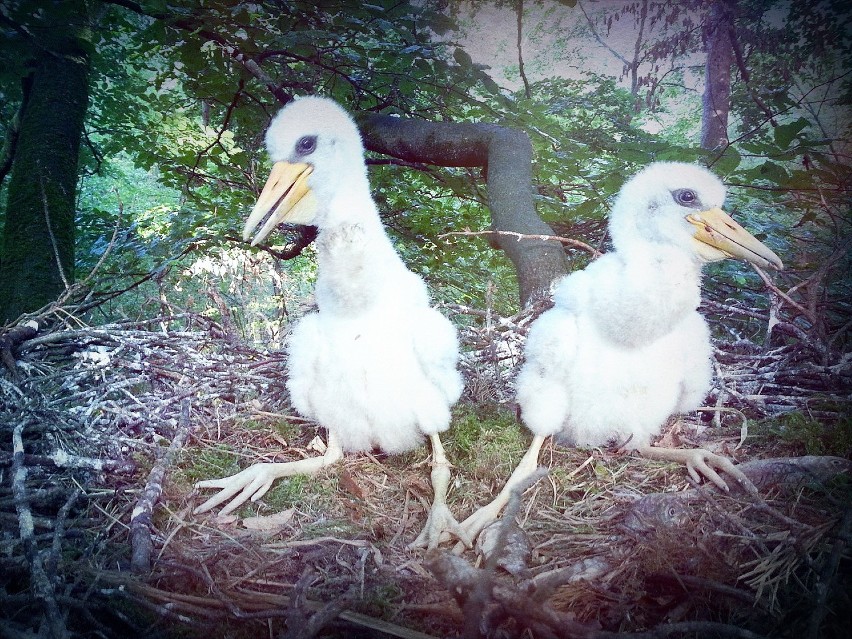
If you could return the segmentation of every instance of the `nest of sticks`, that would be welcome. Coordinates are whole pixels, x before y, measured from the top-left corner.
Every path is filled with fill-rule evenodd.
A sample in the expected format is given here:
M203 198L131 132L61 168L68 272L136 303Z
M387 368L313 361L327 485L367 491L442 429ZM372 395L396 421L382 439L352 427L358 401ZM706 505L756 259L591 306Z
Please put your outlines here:
M191 514L203 499L193 491L192 462L228 449L242 464L308 455L317 428L296 416L284 391L285 355L249 347L221 324L195 313L90 327L54 309L38 330L19 323L0 336L0 429L12 449L1 452L0 635L7 637L104 637L193 635L295 637L492 637L845 636L850 611L850 449L827 456L807 456L801 442L756 434L764 419L787 414L805 415L826 430L848 433L850 356L802 339L768 340L765 347L743 339L717 343L715 384L708 413L691 415L667 435L675 444L698 445L732 456L760 490L759 496L691 484L682 468L641 459L616 451L545 447L540 461L551 470L511 499L506 517L489 531L495 541L491 555L413 552L405 548L423 525L429 493L428 448L393 457L371 454L350 456L293 497L287 507L254 504L251 516L221 518ZM528 327L541 307L508 318L483 310L449 305L444 311L461 319L466 389L462 403L512 412L512 383ZM449 505L460 518L491 499L512 466L488 476L456 467ZM513 464L522 451L506 451Z

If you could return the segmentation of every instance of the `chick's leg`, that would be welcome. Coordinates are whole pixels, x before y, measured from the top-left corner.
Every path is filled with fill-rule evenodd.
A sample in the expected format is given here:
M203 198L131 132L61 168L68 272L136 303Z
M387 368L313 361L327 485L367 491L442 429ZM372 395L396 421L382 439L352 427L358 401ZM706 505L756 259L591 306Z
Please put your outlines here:
M467 534L450 511L446 502L446 498L450 477L450 465L446 457L443 446L438 435L433 433L430 438L433 454L431 477L433 489L433 502L424 528L415 540L409 545L410 549L426 547L428 551L436 548L443 534L456 536L464 546L471 547L471 541Z
M737 480L746 491L753 495L757 495L757 490L753 483L726 457L715 454L703 449L678 449L657 447L648 445L644 445L637 448L638 452L647 458L678 462L686 465L689 475L695 482L699 482L701 474L722 490L729 491L729 487L722 477L716 471L721 471Z
M497 519L501 512L508 502L514 488L523 482L534 473L538 466L538 456L546 436L535 435L528 450L511 475L504 487L493 501L479 509L462 522L461 526L472 541L476 539L479 534L484 528ZM461 553L464 548L458 543L452 551L457 554Z
M220 479L207 480L196 483L196 488L217 488L222 490L194 510L194 514L203 513L230 499L232 500L221 510L220 515L226 515L237 508L248 500L255 501L261 498L269 489L276 479L301 474L315 474L324 468L340 460L343 455L341 446L334 432L329 432L327 447L324 456L282 463L261 463L255 464L232 476Z

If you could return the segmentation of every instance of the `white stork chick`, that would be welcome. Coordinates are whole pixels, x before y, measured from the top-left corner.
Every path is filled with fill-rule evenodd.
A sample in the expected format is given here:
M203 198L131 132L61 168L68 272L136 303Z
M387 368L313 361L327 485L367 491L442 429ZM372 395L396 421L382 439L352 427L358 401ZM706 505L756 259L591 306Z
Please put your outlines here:
M274 165L271 175L245 225L243 238L253 237L252 246L264 240L280 223L311 224L318 226L316 244L318 271L315 294L318 311L301 318L288 339L288 389L295 409L328 430L328 448L322 457L279 463L258 463L229 478L198 482L199 488L218 488L222 490L195 510L202 513L230 499L222 514L230 512L250 498L257 501L279 477L313 473L341 459L344 451L370 451L374 446L393 454L417 448L427 435L432 442L434 499L424 530L411 545L435 548L442 532L455 535L466 545L471 543L445 505L450 471L439 436L450 425L450 408L460 396L463 381L457 369L458 343L454 326L430 305L424 280L407 269L384 231L370 191L360 133L351 117L332 100L307 96L288 105L272 121L265 140Z
M726 491L728 486L715 470L723 471L749 486L747 478L727 459L704 450L662 449L649 445L670 416L698 409L710 388L712 373L710 333L706 321L698 312L702 264L731 257L742 258L761 267L782 268L781 259L721 210L726 191L720 180L704 168L692 164L659 162L648 166L623 186L610 214L609 225L614 249L582 270L565 276L554 289L554 307L540 316L531 327L525 349L525 361L515 384L523 422L535 434L530 448L498 497L462 523L472 539L500 513L512 490L536 469L539 449L547 436L555 435L579 447L593 447L615 442L649 457L685 463L692 478L698 482L700 473Z

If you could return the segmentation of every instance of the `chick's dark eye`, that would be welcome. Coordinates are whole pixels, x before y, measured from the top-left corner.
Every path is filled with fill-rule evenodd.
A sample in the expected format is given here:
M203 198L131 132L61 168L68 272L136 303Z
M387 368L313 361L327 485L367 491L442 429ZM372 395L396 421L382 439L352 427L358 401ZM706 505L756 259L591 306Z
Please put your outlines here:
M698 198L695 192L689 189L680 189L672 193L672 194L676 202L681 205L691 207L695 206L698 200Z
M309 155L316 149L317 141L317 136L304 136L297 141L295 149L299 155Z

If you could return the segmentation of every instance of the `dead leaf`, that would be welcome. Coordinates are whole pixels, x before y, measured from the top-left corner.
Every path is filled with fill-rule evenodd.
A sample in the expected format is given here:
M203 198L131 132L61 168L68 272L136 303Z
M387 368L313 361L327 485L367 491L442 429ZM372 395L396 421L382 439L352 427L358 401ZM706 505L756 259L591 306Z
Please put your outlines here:
M287 448L289 445L287 441L277 433L271 433L271 437L285 448Z
M367 490L357 482L348 470L343 470L340 476L339 482L343 489L359 499L364 500L367 498L368 494Z
M320 436L315 436L310 442L307 447L309 449L317 452L323 455L326 451L327 447L325 443Z
M250 517L243 519L242 524L247 529L267 532L279 530L288 524L292 520L295 510L291 507L290 509L269 515L263 516Z

